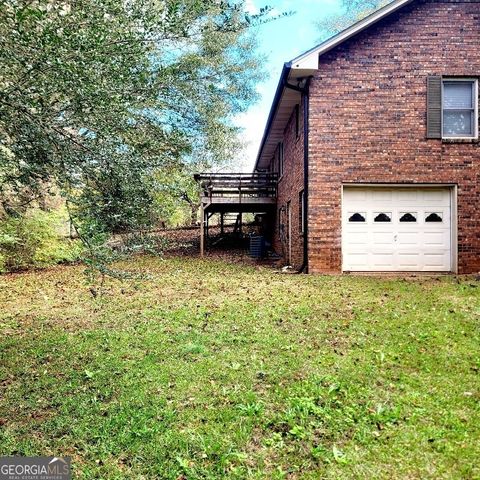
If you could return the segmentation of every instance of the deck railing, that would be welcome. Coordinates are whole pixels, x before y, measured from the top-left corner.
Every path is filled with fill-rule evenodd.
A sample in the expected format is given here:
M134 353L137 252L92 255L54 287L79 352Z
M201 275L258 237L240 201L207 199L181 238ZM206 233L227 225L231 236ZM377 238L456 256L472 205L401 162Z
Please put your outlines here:
M275 198L277 194L277 189L278 175L275 173L201 173L194 176L195 180L199 183L202 189L202 197L207 197L213 202L215 197L227 197L231 198L238 197L242 198L249 197L261 198L262 197Z

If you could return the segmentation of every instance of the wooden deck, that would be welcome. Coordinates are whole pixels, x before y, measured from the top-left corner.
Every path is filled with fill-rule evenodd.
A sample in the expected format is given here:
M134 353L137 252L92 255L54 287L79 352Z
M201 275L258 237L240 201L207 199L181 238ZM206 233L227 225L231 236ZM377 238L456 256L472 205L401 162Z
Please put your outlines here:
M263 206L270 206L276 204L277 188L277 174L269 173L222 173L208 174L203 173L195 175L195 179L200 185L202 190L201 197L201 202L205 211L218 213L225 212L257 212Z
M208 219L217 212L221 215L221 225L223 230L223 216L227 213L239 213L239 225L243 224L241 218L242 213L273 213L276 204L278 176L274 173L201 173L194 176L201 188L201 215L200 236L201 254L204 255L205 243L205 232L208 228Z

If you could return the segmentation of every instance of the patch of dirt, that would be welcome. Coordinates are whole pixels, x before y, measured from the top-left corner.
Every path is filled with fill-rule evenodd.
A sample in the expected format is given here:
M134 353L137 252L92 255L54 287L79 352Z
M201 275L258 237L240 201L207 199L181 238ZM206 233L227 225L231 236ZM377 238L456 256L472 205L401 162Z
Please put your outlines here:
M205 258L217 258L232 263L279 268L283 265L282 260L271 252L263 259L258 259L252 258L249 254L249 241L248 237L240 238L228 231L222 235L219 227L210 227L205 253ZM167 229L156 232L159 238L165 239L167 242L164 252L165 256L187 256L195 258L200 256L200 234L199 227L183 227L185 228ZM246 224L244 228L248 234L250 228Z

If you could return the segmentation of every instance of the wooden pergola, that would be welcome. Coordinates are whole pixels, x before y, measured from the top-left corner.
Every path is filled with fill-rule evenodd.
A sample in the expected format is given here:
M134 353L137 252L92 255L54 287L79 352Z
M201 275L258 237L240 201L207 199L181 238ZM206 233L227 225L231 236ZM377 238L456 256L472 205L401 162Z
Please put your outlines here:
M224 214L229 213L238 213L241 219L242 213L273 213L275 209L277 193L277 184L278 176L274 173L201 173L194 176L195 180L200 184L201 192L200 252L203 257L205 250L205 233L208 228L208 222L212 215L220 213L220 227L223 234L224 222Z

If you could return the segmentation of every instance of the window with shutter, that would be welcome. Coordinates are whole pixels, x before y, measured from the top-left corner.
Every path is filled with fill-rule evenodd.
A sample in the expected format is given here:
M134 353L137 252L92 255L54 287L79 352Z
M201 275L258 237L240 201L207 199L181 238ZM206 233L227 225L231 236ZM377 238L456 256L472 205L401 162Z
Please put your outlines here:
M442 84L442 138L474 138L478 135L477 131L478 107L477 81L468 79L443 79Z

